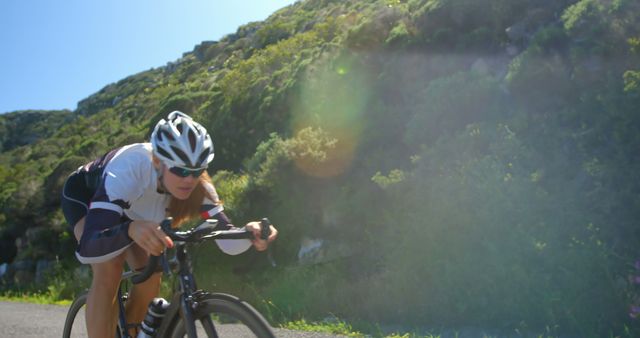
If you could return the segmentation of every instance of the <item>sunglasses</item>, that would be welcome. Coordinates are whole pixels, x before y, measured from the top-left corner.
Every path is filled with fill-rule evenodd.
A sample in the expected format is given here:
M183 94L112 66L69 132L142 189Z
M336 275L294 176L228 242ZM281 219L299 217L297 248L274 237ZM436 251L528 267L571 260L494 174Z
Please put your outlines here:
M190 169L179 167L172 167L168 170L175 175L182 178L188 177L190 175L196 178L200 177L202 174L206 169Z

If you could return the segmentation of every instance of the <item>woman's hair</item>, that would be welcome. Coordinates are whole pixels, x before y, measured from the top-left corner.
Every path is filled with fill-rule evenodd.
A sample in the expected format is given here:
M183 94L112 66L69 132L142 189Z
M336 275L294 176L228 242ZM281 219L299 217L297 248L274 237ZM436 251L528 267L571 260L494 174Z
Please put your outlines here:
M211 178L205 170L199 178L199 182L188 198L183 201L172 196L169 205L169 215L174 218L172 226L175 228L186 221L200 217L202 202L206 197L218 205L223 203L215 198L217 196L212 196L209 191L205 188L205 184L211 184Z

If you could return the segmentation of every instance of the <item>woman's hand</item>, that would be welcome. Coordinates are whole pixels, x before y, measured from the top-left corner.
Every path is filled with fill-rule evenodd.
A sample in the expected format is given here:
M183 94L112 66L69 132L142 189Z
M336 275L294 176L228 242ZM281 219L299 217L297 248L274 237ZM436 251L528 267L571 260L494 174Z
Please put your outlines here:
M161 229L157 223L148 221L132 221L129 227L128 233L130 238L142 248L150 254L152 255L159 256L164 251L165 247L173 248L173 242Z
M272 225L270 225L271 232L267 240L260 239L261 229L261 222L257 221L253 222L247 223L245 228L249 231L253 232L255 238L252 241L252 242L257 251L263 251L267 249L269 243L273 241L277 238L278 230Z

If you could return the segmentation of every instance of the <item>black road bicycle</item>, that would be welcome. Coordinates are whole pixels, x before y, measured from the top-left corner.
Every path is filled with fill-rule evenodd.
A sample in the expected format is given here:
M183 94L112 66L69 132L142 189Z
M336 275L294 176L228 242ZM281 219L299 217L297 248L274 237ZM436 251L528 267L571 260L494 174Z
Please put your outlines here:
M171 228L171 218L161 222L161 229L175 242L175 257L169 260L164 256L151 256L147 265L142 272L127 271L123 273L118 292L119 316L116 337L129 338L128 328L139 324L127 323L124 314L124 307L127 297L127 292L123 292L123 288L129 281L135 284L143 282L162 267L166 270L176 271L179 281L179 288L174 290L168 307L159 327L156 331L155 337L242 337L275 338L274 334L270 325L260 313L249 304L232 295L221 293L213 293L197 289L187 248L187 243L196 243L208 240L253 238L253 233L243 230L231 230L215 231L215 220L210 220L196 228L185 231L176 231ZM79 312L84 312L87 296L86 291L74 300L67 314L62 338L86 336L85 320L77 320ZM270 222L265 218L261 221L262 232L261 237L266 240L270 232Z

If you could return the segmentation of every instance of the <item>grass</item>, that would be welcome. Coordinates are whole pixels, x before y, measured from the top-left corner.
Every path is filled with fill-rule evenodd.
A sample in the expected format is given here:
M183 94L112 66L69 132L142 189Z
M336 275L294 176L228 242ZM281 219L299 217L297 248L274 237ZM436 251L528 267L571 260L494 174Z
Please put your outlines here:
M47 304L62 305L67 306L71 304L72 300L61 300L55 295L50 292L45 292L37 293L14 291L7 291L0 295L0 301L23 302L41 304Z
M305 319L291 322L284 324L283 328L291 330L303 331L312 332L320 332L325 333L342 335L350 337L365 337L365 335L359 332L353 330L353 329L349 324L342 321L337 320L333 320L329 322L317 323L313 322L309 323Z
M306 319L290 322L282 326L282 328L299 331L314 332L319 332L323 333L341 335L349 337L371 337L394 338L440 338L440 335L419 335L412 333L406 333L402 334L396 333L385 335L381 333L373 334L367 334L357 331L349 324L333 317L332 319L324 322L307 322Z
M369 326L369 329L365 329L366 334L353 328L350 324L333 317L332 319L322 322L308 322L304 319L287 323L281 326L282 328L291 330L311 332L318 332L330 334L341 335L348 337L359 337L394 338L437 338L448 337L458 338L460 333L455 331L441 334L430 334L411 332L400 333L396 332L390 333L383 333L379 327ZM522 337L548 338L554 338L554 336L546 334L539 334L537 335L526 335ZM479 338L496 338L501 336L483 334L476 336ZM463 335L467 337L468 333ZM614 338L613 335L608 338Z

